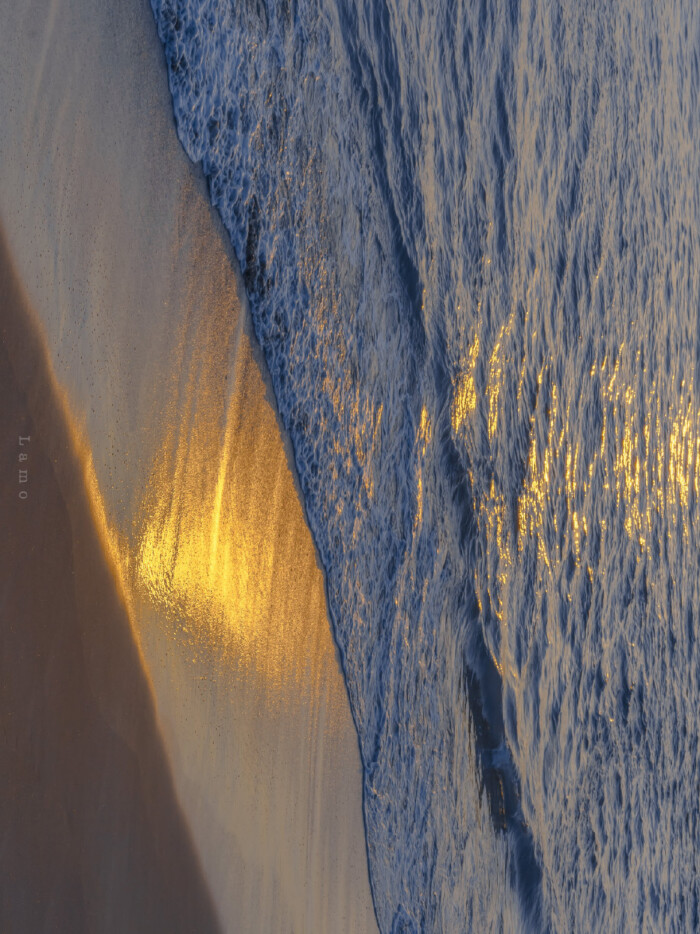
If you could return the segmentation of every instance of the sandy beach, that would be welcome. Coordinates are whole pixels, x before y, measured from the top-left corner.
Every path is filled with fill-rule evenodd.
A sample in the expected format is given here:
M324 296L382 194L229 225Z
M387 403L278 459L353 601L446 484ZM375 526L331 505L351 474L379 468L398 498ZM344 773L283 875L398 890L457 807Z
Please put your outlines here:
M6 8L0 54L0 211L23 305L3 304L3 380L16 402L3 411L2 447L13 510L0 531L2 586L14 588L1 624L3 689L10 691L2 712L16 760L3 756L3 788L16 790L30 757L33 781L23 805L33 819L9 821L2 853L15 884L2 904L2 930L59 930L50 912L63 910L72 930L212 930L241 931L376 931L365 851L359 751L325 605L323 578L303 514L288 441L283 436L226 235L208 202L205 183L181 150L175 133L163 59L148 4L127 0L109 8L93 0L72 4L58 0ZM44 466L31 473L31 491L47 506L21 534L34 543L57 585L28 586L34 564L12 573L23 557L15 545L27 503L14 498L19 416L38 421ZM27 327L32 306L37 322L32 354L43 360L42 383L57 387L21 408L30 366L7 327ZM52 834L55 862L38 859L45 833ZM133 913L134 923L112 922L116 902ZM51 901L52 887L59 866L64 902ZM57 646L58 593L65 635ZM21 749L30 723L31 753ZM29 636L37 658L26 657Z
M0 240L0 392L4 403L0 409L2 532L0 536L2 631L0 662L0 700L4 752L0 760L0 865L4 882L0 894L0 925L8 934L32 931L219 931L213 906L175 791L156 720L153 698L133 635L118 570L112 564L84 481L84 465L32 314L15 277L4 243Z

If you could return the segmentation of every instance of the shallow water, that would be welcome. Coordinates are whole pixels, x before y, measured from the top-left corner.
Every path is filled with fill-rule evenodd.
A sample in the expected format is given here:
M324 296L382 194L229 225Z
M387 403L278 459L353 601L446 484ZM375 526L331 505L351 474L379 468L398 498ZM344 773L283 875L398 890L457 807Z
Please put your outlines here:
M330 0L288 3L151 0L166 52L178 131L190 158L201 163L237 253L285 426L290 433L311 528L327 575L329 603L362 750L368 851L375 904L381 931L542 930L694 930L699 924L697 784L698 766L698 495L700 491L700 356L698 287L700 15L691 4L436 3Z

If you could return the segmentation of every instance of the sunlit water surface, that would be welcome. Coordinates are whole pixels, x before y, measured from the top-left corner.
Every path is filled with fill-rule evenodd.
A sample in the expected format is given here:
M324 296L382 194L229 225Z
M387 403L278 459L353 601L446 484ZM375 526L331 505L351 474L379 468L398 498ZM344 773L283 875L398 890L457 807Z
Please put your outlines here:
M433 2L309 0L288 3L151 0L166 52L179 135L191 158L201 163L237 253L285 425L291 435L308 517L327 577L330 607L361 745L370 869L382 932L492 930L691 931L699 926L698 853L698 546L700 338L698 294L700 13L692 3ZM215 505L195 553L203 568L223 547ZM236 586L225 570L212 577L212 594Z

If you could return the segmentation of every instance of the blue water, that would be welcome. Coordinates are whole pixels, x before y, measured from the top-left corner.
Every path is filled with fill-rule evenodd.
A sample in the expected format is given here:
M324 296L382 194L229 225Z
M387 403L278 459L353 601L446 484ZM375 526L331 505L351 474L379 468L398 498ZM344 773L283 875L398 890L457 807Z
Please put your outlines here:
M178 133L192 160L200 161L237 253L283 420L291 436L310 524L327 576L328 600L361 747L370 878L380 930L388 932L537 931L688 931L700 929L698 755L700 695L698 505L700 490L700 6L691 2L503 2L438 0L151 0L167 58Z

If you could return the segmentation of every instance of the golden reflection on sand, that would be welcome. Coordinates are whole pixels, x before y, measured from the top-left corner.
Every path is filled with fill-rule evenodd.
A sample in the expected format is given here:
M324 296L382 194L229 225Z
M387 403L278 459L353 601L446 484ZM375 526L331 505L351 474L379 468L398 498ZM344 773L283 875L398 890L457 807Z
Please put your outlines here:
M325 616L324 584L277 425L247 333L231 333L224 313L199 333L190 377L179 390L178 418L171 417L138 517L132 578L138 594L152 602L180 636L188 639L195 655L200 647L216 645L218 655L255 676L271 699L286 700L298 693L312 693L322 670L335 665L331 638L321 639L319 627L310 623ZM230 374L227 351L236 340L235 369Z

